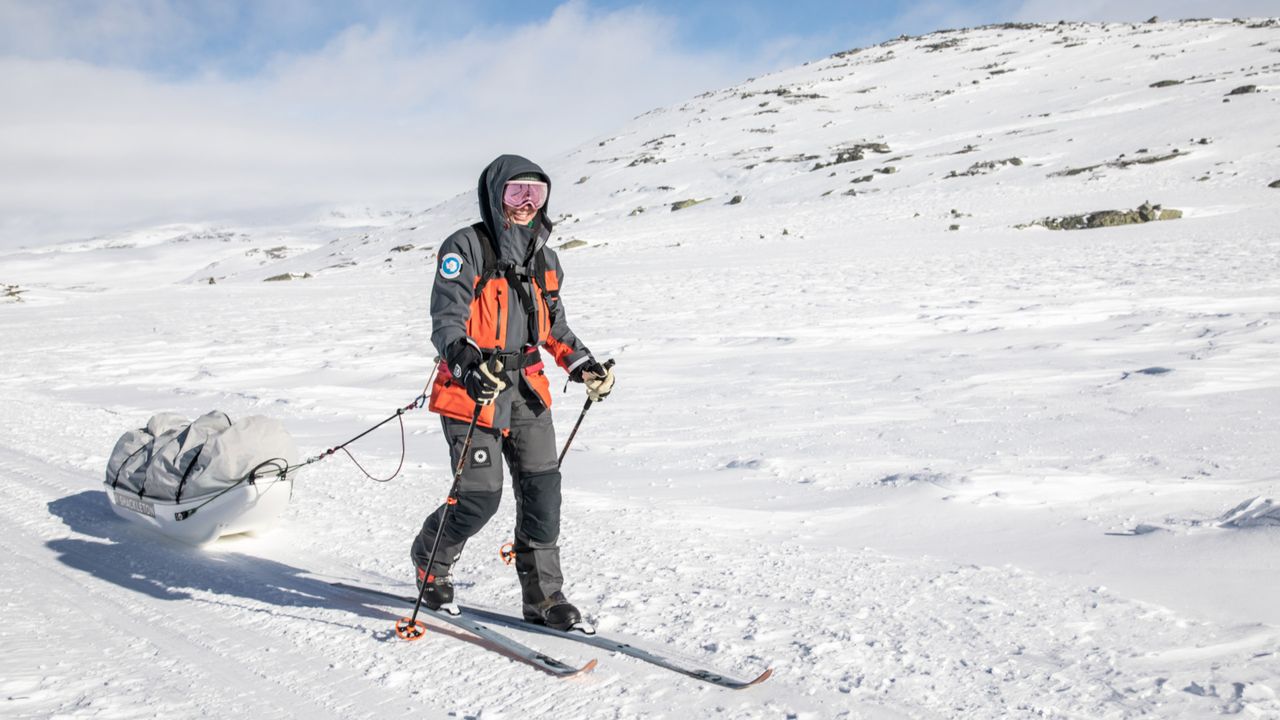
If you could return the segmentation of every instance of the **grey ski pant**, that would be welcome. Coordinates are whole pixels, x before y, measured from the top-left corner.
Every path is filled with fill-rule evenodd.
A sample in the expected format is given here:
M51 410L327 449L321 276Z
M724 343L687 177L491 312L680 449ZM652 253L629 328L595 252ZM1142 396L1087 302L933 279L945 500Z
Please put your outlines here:
M518 386L512 403L510 431L506 438L498 431L477 427L462 472L456 504L449 510L431 574L445 576L460 555L467 540L481 530L498 509L503 489L503 475L499 456L504 458L510 472L516 507L514 548L516 555L515 564L525 603L537 604L562 588L563 583L558 544L561 498L561 477L558 471L554 429L550 412ZM425 567L445 505L441 505L426 520L411 549L415 567ZM450 471L456 468L469 423L442 417L444 432L450 446Z

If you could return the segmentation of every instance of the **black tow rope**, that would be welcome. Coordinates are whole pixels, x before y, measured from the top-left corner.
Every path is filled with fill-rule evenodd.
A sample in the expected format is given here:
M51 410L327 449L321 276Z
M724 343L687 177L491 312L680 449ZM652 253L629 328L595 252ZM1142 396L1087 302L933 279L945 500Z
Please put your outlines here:
M439 365L438 359L422 393L409 404L396 410L394 414L347 441L336 446L329 448L317 455L299 464L290 466L281 458L275 458L261 463L246 475L198 505L175 515L175 520L182 521L192 516L199 510L244 483L255 485L259 479L272 475L276 476L273 483L288 480L289 476L302 468L324 459L340 451L344 452L365 476L377 482L388 482L398 476L402 469L406 454L406 444L403 414L408 411L422 408L427 404L429 390ZM399 420L401 437L401 457L396 469L388 478L377 478L370 474L345 447L368 435L393 420ZM261 472L268 466L274 466L266 472Z
M403 413L425 407L428 401L429 391L439 366L439 358L433 365L433 370L421 394L406 406L397 409L395 413L356 436L343 443L327 449L319 454L295 466L289 468L287 472L291 473L306 466L324 459L341 450L367 478L376 482L388 482L398 476L403 468L406 452L406 440ZM398 420L400 425L401 455L396 469L388 478L376 478L365 469L346 447L375 431L393 420Z

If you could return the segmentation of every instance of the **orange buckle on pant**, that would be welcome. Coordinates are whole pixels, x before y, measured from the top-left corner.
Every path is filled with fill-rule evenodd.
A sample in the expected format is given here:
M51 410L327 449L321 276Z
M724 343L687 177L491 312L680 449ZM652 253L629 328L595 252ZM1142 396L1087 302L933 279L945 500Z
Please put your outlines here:
M500 547L500 556L505 565L511 565L516 556L513 543L507 543Z

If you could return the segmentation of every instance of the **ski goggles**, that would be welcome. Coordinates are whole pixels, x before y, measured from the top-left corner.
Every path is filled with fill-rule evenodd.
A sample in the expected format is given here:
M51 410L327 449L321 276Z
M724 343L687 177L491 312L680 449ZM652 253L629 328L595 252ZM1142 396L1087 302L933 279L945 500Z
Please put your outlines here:
M548 185L542 181L525 180L506 182L503 193L503 203L506 207L517 208L528 206L535 210L543 207L547 201L548 193Z

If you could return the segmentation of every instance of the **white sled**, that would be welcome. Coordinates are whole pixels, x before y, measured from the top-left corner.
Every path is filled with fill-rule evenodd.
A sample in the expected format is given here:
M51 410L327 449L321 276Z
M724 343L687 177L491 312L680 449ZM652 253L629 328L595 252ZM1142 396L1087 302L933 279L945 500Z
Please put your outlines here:
M271 476L250 483L246 482L225 491L221 495L196 498L178 503L140 497L128 490L106 488L112 509L122 518L150 528L170 538L196 546L205 545L223 536L266 531L272 528L291 500L293 481L289 478L281 480Z
M127 432L118 441L110 458L105 477L106 491L113 511L122 518L148 527L174 539L200 546L226 535L263 531L271 527L286 507L292 495L291 471L297 469L297 448L278 421L258 415L233 423L225 413L214 411L191 422L170 413L153 416L145 427Z

